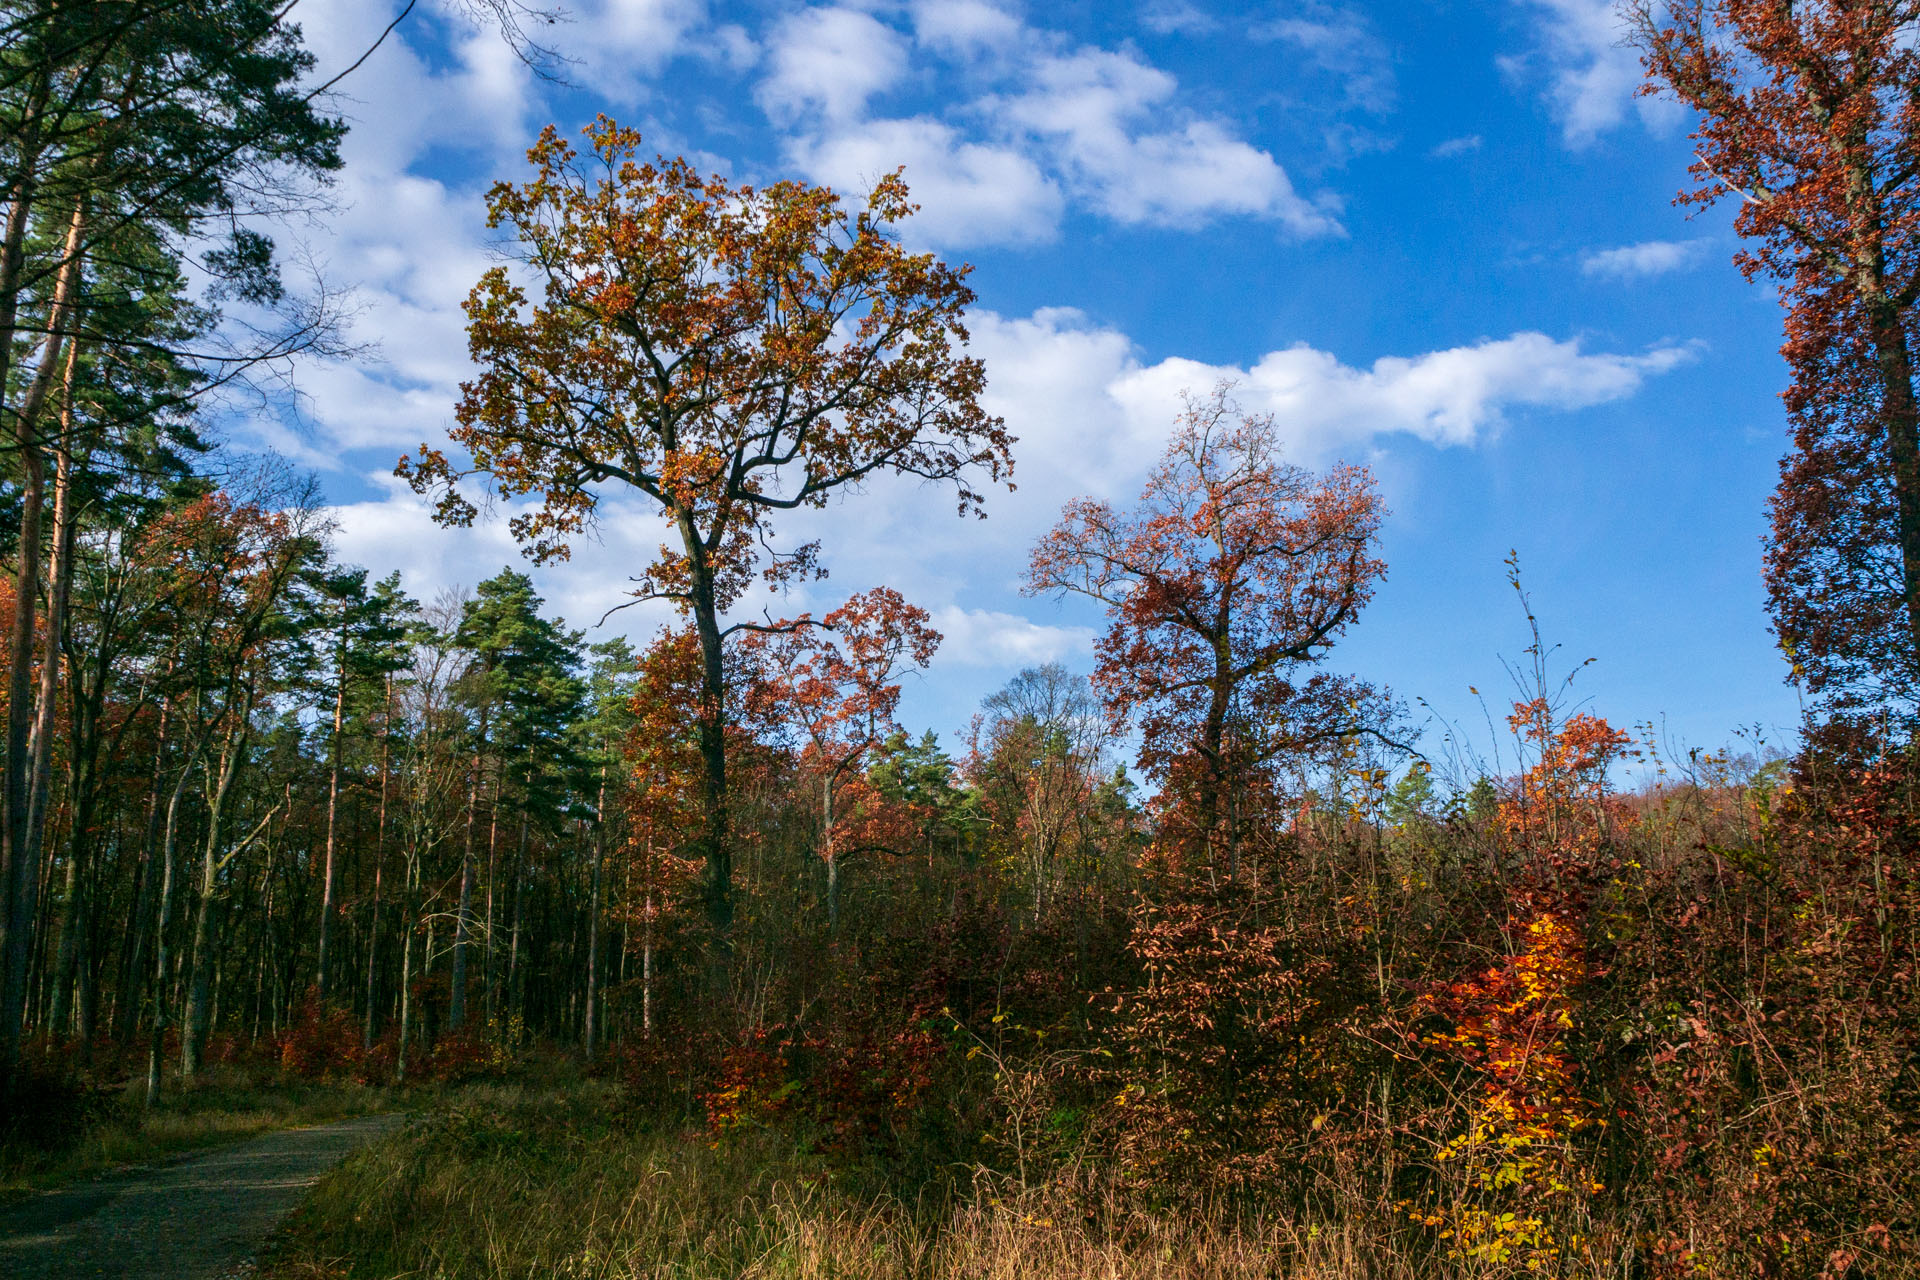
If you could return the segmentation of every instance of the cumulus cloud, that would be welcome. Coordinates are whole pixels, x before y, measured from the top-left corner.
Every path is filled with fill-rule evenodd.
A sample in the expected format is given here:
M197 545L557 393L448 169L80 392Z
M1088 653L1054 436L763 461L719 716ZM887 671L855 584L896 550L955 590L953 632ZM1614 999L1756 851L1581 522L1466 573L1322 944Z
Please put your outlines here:
M815 179L842 191L860 192L897 167L903 167L913 198L922 207L911 228L915 239L935 246L1032 243L1052 238L1064 206L1063 194L1032 160L1014 149L964 141L953 127L928 117L867 121L794 145L793 156Z
M941 56L964 58L1005 52L1015 45L1022 36L1024 25L1015 14L986 0L921 0L913 7L913 23L918 41Z
M1446 139L1432 147L1428 154L1432 157L1438 159L1450 158L1472 153L1479 150L1484 142L1479 134L1471 134Z
M994 115L1048 145L1068 178L1099 210L1122 222L1192 225L1222 213L1272 217L1302 235L1334 233L1339 227L1328 207L1301 198L1274 157L1238 138L1219 120L1195 119L1174 130L1154 130L1152 124L1165 117L1178 85L1172 76L1125 53L1084 47L1069 54L1039 59L1028 76L1030 89L992 104Z
M691 53L736 60L742 52L735 33L707 31L708 14L705 0L585 0L564 31L555 37L578 62L578 76L604 95L631 96L673 59Z
M1581 267L1584 274L1595 277L1622 280L1646 278L1688 269L1701 263L1711 246L1709 240L1697 239L1688 241L1649 241L1588 252L1582 256Z
M843 8L807 9L782 19L769 39L769 72L759 85L758 98L775 116L788 117L815 110L834 122L853 118L862 113L869 98L895 85L906 71L906 41L898 32L865 13Z
M1503 59L1502 66L1518 80L1544 80L1546 97L1568 145L1577 149L1591 144L1603 134L1623 123L1634 109L1647 124L1664 125L1677 118L1678 107L1660 99L1635 97L1643 73L1637 55L1626 43L1626 33L1616 0L1515 0L1532 18L1537 47L1527 57Z
M1650 377L1665 373L1695 358L1691 346L1661 346L1640 354L1587 353L1578 339L1556 340L1537 332L1526 332L1411 357L1384 356L1363 369L1346 365L1331 354L1302 344L1266 354L1246 369L1175 358L1127 375L1114 389L1115 396L1135 419L1166 421L1176 409L1181 390L1203 391L1224 379L1238 384L1236 396L1249 411L1273 413L1297 457L1317 460L1366 445L1376 437L1403 432L1439 447L1470 445L1501 426L1512 409L1574 410L1630 396Z
M1245 409L1276 414L1293 459L1313 465L1374 450L1395 434L1444 448L1475 446L1523 411L1562 412L1622 399L1692 357L1689 347L1663 347L1640 353L1588 352L1581 342L1528 333L1354 366L1304 344L1269 352L1243 367L1175 357L1148 362L1127 334L1070 309L1053 308L1020 317L974 312L970 349L989 369L986 408L1003 416L1015 436L1018 490L990 492L987 521L953 519L950 492L901 477L878 477L858 496L817 511L789 512L776 521L783 544L822 537L833 576L784 602L768 602L776 613L824 608L869 585L890 584L930 611L946 639L939 661L948 678L913 695L937 706L964 705L1021 667L1058 659L1073 664L1090 650L1092 618L1053 615L1054 605L1010 606L1032 541L1057 519L1062 503L1082 493L1128 503L1163 448L1182 390L1204 392L1222 378L1235 380ZM427 504L385 473L367 477L375 496L336 508L339 552L348 561L401 570L409 590L427 598L443 587L469 585L509 564L531 574L551 609L586 627L627 598L631 583L670 532L653 512L628 496L608 495L595 542L581 543L572 562L529 569L506 528L512 509L488 514L467 530L434 526ZM650 605L613 614L608 628L642 639L670 615ZM428 431L435 405L430 394L412 401L416 421L400 426L401 406L371 434Z
M1072 44L985 0L919 4L911 10L912 38L871 14L844 8L811 8L781 19L769 40L768 71L755 93L771 119L788 130L785 153L809 177L857 193L901 163L925 213L907 234L917 242L939 247L987 243L1029 243L1050 239L1069 200L1121 223L1194 227L1227 215L1271 219L1301 237L1339 232L1334 200L1302 197L1275 156L1246 140L1229 121L1184 109L1175 77L1128 52ZM921 85L948 75L960 76L973 96L951 99L947 111L904 118L873 117L867 109L877 94L910 81ZM1319 36L1330 57L1342 58L1335 36Z

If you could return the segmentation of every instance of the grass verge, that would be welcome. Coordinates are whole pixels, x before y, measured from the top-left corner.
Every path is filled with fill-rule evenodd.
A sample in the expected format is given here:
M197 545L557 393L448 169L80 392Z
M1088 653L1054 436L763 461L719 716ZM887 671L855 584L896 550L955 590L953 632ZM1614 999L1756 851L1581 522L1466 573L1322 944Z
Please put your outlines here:
M225 1143L272 1130L322 1123L347 1116L419 1105L417 1096L397 1090L352 1084L274 1080L232 1068L215 1068L194 1088L174 1091L156 1108L145 1107L143 1083L136 1081L115 1092L96 1090L28 1101L33 1113L23 1115L0 1143L0 1204L113 1169Z
M1388 1223L1331 1228L1255 1218L1149 1212L1119 1195L1052 1189L1022 1190L983 1177L942 1203L908 1203L885 1192L880 1178L831 1165L789 1137L772 1131L742 1133L715 1148L701 1133L660 1131L622 1118L618 1091L586 1082L557 1092L481 1085L461 1091L393 1137L358 1153L322 1180L270 1249L262 1276L275 1280L411 1277L451 1280L674 1278L678 1280L761 1278L1059 1280L1237 1280L1322 1277L1399 1279L1415 1274L1401 1230Z

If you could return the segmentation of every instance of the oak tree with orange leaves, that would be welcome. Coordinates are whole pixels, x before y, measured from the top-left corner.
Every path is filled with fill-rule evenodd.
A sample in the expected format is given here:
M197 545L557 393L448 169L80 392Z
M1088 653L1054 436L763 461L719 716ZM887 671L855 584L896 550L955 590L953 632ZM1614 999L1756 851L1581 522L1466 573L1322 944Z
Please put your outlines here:
M536 562L567 556L571 540L592 530L608 497L638 496L672 529L656 560L636 576L635 598L672 601L692 621L701 656L702 839L710 923L724 940L733 916L725 750L728 695L722 653L730 634L758 625L729 618L758 571L771 586L817 572L817 544L773 553L769 520L778 512L821 507L837 492L886 473L953 485L961 514L980 511L981 488L1010 474L1012 437L978 402L986 381L981 363L964 354L967 270L902 248L893 229L914 210L898 172L884 177L851 212L832 191L792 181L756 188L702 175L683 159L640 160L640 135L603 116L587 128L584 154L549 126L528 154L536 174L526 183L499 182L489 193L489 224L517 237L519 266L490 269L466 300L470 352L481 372L464 386L452 439L471 456L466 467L428 446L398 468L419 491L437 493L440 521L464 526L476 515L458 482L479 474L490 497L533 500L510 527Z
M1364 691L1345 679L1313 670L1369 599L1386 566L1375 553L1383 506L1366 469L1342 464L1322 476L1281 461L1279 431L1272 416L1244 414L1223 384L1205 398L1188 397L1163 459L1150 475L1137 508L1123 513L1094 498L1075 499L1031 554L1026 591L1083 595L1106 604L1110 623L1096 647L1096 683L1114 720L1135 720L1142 734L1142 771L1179 792L1184 844L1210 858L1224 852L1230 874L1238 855L1236 800L1252 773L1279 754L1354 730Z
M1841 710L1912 701L1920 694L1920 400L1916 399L1914 349L1920 270L1920 0L1633 0L1626 10L1647 71L1646 93L1670 93L1698 112L1693 187L1679 202L1704 208L1730 198L1740 202L1734 227L1749 243L1734 259L1747 278L1773 281L1787 310L1783 349L1794 380L1785 395L1794 435L1772 502L1766 577L1774 626L1799 683Z

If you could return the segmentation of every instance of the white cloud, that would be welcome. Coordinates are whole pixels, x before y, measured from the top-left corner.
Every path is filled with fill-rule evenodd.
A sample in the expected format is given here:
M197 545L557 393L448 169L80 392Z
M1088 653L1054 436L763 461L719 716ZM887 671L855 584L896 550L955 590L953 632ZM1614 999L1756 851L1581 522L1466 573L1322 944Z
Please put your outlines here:
M1170 421L1182 389L1203 392L1222 379L1238 383L1236 396L1248 411L1272 413L1297 457L1312 462L1368 445L1375 437L1403 432L1440 447L1469 445L1499 428L1512 408L1535 408L1568 411L1624 398L1636 392L1646 379L1669 371L1693 358L1691 346L1661 346L1639 355L1585 353L1578 339L1559 341L1534 331L1411 357L1383 356L1366 369L1348 367L1331 354L1302 344L1266 354L1247 369L1174 358L1124 377L1113 393L1139 421Z
M769 73L759 86L758 99L777 117L816 111L833 121L852 119L864 111L868 99L896 84L906 71L906 43L899 33L869 15L845 8L808 9L783 19L769 39Z
M1429 156L1438 159L1450 158L1478 151L1484 142L1479 134L1472 134L1455 137L1444 140L1430 149Z
M1024 28L1019 18L1005 9L984 0L921 0L913 6L913 20L916 36L920 43L947 57L970 57L1007 50L1020 41Z
M1300 51L1313 66L1337 79L1343 87L1347 107L1379 114L1391 110L1397 93L1391 55L1364 19L1351 11L1324 4L1306 6L1293 15L1256 26L1255 37L1285 43Z
M821 510L789 513L777 521L783 545L819 536L834 577L772 605L775 613L829 607L867 585L890 584L930 611L946 639L938 661L949 676L913 695L943 709L913 715L947 717L1018 668L1054 659L1074 663L1087 653L1097 618L1074 610L1056 621L1036 621L1012 602L1029 546L1056 520L1063 502L1082 493L1128 503L1162 450L1183 388L1203 392L1221 377L1235 378L1246 409L1277 414L1293 459L1312 465L1377 449L1383 436L1405 433L1438 447L1472 446L1520 409L1566 411L1623 398L1690 357L1689 349L1669 347L1638 354L1593 353L1535 332L1356 367L1304 345L1269 352L1244 368L1176 358L1147 363L1127 334L1070 309L1045 309L1020 318L975 311L970 349L989 369L986 408L1005 417L1015 436L1018 491L989 493L987 521L953 518L950 493L906 478L879 477L858 496ZM573 561L537 569L525 564L506 527L509 509L482 516L473 529L449 530L434 524L427 504L383 471L367 477L380 496L336 507L338 553L379 573L399 568L410 592L429 598L442 587L470 585L508 565L531 574L551 610L587 628L628 598L631 582L669 532L653 511L624 495L608 495L595 541L578 543ZM446 403L437 391L385 404L383 421L369 425L367 443L439 439ZM642 639L670 615L648 605L614 613L607 629Z
M792 156L813 179L847 193L865 192L882 176L903 165L913 200L922 207L906 232L915 240L936 247L1045 241L1053 236L1064 204L1060 191L1029 158L1012 149L963 141L952 127L930 118L869 121L795 144Z
M1678 109L1671 101L1635 96L1643 76L1638 54L1626 44L1627 32L1616 0L1515 0L1532 15L1539 47L1531 57L1502 60L1502 66L1518 80L1546 79L1546 96L1569 147L1582 148L1625 121L1632 107L1648 125L1664 126L1678 117Z
M933 611L933 627L943 635L939 658L945 662L971 666L1022 668L1090 653L1094 634L1089 627L1041 625L1019 615L997 611L949 606Z
M1053 33L1026 26L1008 11L983 0L922 4L914 8L913 61L906 36L872 15L843 8L805 10L780 21L770 40L769 70L755 94L775 123L792 129L785 141L786 158L811 177L856 195L902 162L924 215L908 235L935 246L1034 242L1051 238L1068 196L1117 222L1192 227L1226 215L1270 219L1303 236L1339 232L1332 199L1303 199L1273 155L1244 140L1228 122L1181 109L1176 79L1130 53L1070 44ZM997 91L961 101L944 114L875 119L867 114L869 99L890 88L951 71Z
M1201 35L1213 32L1221 25L1217 19L1187 0L1149 0L1141 7L1140 20L1142 26L1158 35Z
M992 104L992 114L1047 144L1069 180L1098 209L1119 221L1192 226L1220 213L1271 217L1302 236L1337 232L1338 223L1326 207L1301 198L1274 157L1233 136L1219 120L1194 119L1179 128L1155 132L1136 131L1141 122L1164 120L1178 84L1172 76L1127 54L1085 47L1065 55L1038 59L1029 76L1030 90Z
M707 20L705 0L588 0L587 7L570 21L568 30L555 36L570 51L583 58L598 87L630 90L639 78L657 73L667 62L687 50L689 42Z
M1687 269L1699 264L1711 247L1711 240L1698 239L1689 241L1651 241L1587 252L1581 259L1582 271L1589 276L1625 280L1651 277Z

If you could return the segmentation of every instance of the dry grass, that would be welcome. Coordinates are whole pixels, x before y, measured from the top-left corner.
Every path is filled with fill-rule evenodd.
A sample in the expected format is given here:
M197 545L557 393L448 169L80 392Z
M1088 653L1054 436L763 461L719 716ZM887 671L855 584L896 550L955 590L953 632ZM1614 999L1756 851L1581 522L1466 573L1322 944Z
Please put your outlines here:
M307 1125L404 1105L393 1090L353 1085L263 1081L234 1069L216 1068L196 1087L183 1091L177 1089L154 1109L145 1108L143 1083L134 1080L118 1093L100 1093L39 1103L42 1108L63 1106L64 1114L36 1116L38 1122L0 1143L0 1202L126 1165L144 1163L173 1154L213 1146L271 1130Z
M496 1087L471 1089L392 1140L359 1154L323 1182L280 1240L266 1274L276 1280L315 1280L319 1277L414 1277L424 1280L500 1280L557 1276L575 1280L835 1280L958 1279L1219 1280L1413 1277L1417 1247L1403 1229L1383 1223L1326 1227L1283 1221L1148 1212L1117 1196L1012 1187L984 1176L953 1202L908 1204L883 1192L881 1178L834 1168L775 1133L746 1134L717 1150L696 1134L653 1132L620 1123L615 1091L586 1085L557 1096Z

